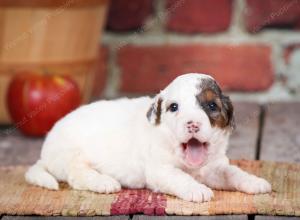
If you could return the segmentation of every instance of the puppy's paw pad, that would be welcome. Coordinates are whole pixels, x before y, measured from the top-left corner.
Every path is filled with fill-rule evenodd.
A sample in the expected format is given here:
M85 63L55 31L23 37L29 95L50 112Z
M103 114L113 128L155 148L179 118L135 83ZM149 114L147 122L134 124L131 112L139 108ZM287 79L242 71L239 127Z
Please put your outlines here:
M196 182L196 183L189 184L181 190L182 191L178 193L178 197L179 197L187 201L196 202L205 202L210 201L213 197L213 191L209 188L204 185L200 184Z
M271 184L264 179L252 175L250 176L241 183L238 187L240 191L245 192L251 194L268 193L272 191L272 189Z

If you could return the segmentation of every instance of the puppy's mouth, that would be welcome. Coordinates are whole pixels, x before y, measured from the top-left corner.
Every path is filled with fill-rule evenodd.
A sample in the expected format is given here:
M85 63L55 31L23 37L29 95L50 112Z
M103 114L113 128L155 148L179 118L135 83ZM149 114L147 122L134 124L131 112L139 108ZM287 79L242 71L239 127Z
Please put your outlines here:
M195 138L191 138L188 142L180 144L182 146L185 159L185 160L189 165L194 166L200 166L205 160L207 156L209 142L202 142Z

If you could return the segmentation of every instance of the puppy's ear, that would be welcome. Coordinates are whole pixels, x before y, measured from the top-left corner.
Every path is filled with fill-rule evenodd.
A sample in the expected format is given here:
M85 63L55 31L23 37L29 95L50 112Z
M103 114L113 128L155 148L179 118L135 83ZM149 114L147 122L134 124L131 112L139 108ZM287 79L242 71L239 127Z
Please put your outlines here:
M162 104L163 100L161 96L159 95L157 95L154 99L154 101L149 108L146 115L150 123L154 125L159 125L161 121L162 108Z
M223 106L223 110L222 114L226 114L225 115L227 119L227 126L229 126L232 130L235 129L236 125L235 126L234 112L234 108L230 99L228 96L222 95L222 98L221 98Z

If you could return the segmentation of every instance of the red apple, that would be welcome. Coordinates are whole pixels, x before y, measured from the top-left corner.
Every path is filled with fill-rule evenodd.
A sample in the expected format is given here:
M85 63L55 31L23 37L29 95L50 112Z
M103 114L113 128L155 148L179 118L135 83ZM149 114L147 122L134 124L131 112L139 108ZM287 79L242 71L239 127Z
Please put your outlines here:
M15 76L11 82L8 89L7 98L8 109L15 126L21 130L25 134L35 136L39 136L44 135L51 129L55 122L80 105L80 92L76 83L70 78L66 76L33 74L33 73L24 72Z

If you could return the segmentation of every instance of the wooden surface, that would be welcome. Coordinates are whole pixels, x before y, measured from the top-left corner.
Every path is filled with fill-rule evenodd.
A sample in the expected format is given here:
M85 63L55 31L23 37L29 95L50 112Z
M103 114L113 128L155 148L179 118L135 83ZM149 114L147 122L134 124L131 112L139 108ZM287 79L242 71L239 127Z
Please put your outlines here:
M257 216L256 215L255 220L300 220L300 217L293 217L277 216Z
M268 160L288 162L295 162L300 163L300 103L279 103L268 105L265 114L265 120L262 138L262 143L261 147L260 158L264 160Z
M0 131L0 166L17 165L15 164L26 165L32 164L39 158L41 147L43 142L43 138L30 138L26 137L21 134L16 130L10 130L14 128L5 128Z
M236 128L233 133L230 139L228 151L228 156L232 159L255 159L256 148L256 144L258 136L259 117L260 111L260 105L253 103L234 103L234 110L235 114Z
M262 128L262 134L259 134L260 119L261 109L259 105L254 103L234 103L237 129L232 136L228 153L231 158L242 158L255 159L256 150L261 150L258 153L259 159L281 161L296 162L300 163L300 119L299 115L300 111L300 103L280 103L268 105L267 111L262 119L265 122ZM32 164L38 157L43 139L33 139L26 137L15 131L7 134L7 128L0 129L0 165L27 164ZM96 217L71 217L67 218L55 217L35 217L31 216L27 217L17 216L3 216L1 220L18 219L18 220L33 219L71 219L112 219L116 220L131 219L138 220L154 219L164 219L168 220L181 219L188 219L192 220L197 219L247 219L251 220L255 219L259 220L300 219L300 218L277 216L248 216L242 215L234 216L230 215L226 216L191 216L189 217L175 216L155 217L138 215L132 216ZM260 144L257 140L261 140ZM262 146L258 149L258 145Z

